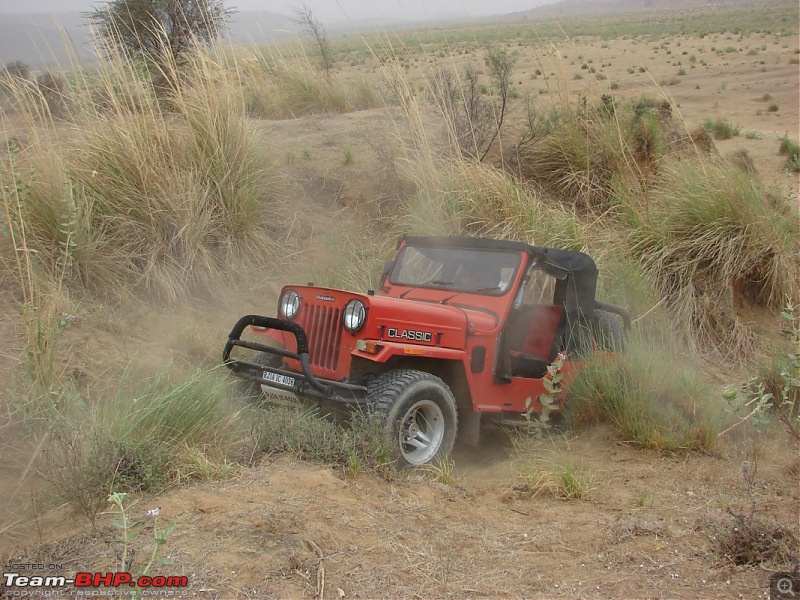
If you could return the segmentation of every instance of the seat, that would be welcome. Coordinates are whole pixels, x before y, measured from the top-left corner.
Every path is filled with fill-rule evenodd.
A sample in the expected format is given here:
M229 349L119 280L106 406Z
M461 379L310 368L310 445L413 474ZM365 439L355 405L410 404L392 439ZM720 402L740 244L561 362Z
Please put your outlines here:
M546 374L547 368L552 362L563 345L563 337L566 326L566 316L563 307L558 305L537 305L523 307L511 330L509 349L511 357L511 377L541 378Z
M551 364L550 360L513 351L511 353L511 377L540 378L544 377L547 372L547 367Z

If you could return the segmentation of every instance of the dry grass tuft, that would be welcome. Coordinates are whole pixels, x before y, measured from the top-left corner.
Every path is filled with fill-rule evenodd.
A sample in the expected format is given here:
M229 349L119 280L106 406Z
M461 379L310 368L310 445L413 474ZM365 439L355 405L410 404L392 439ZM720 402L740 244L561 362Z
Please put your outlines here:
M682 127L674 121L670 104L646 98L636 102L620 103L606 94L597 106L565 107L538 142L520 149L517 155L515 168L524 179L534 182L550 195L568 205L604 211L613 206L616 194L620 188L638 192L644 191L669 155L683 151L686 134Z
M612 362L601 358L589 364L570 389L570 396L566 409L570 423L575 426L597 422L608 422L625 442L660 451L714 451L718 435L722 428L722 408L709 400L711 392L698 367L665 349L670 347L669 335L660 340L630 340L624 357Z
M631 248L648 272L652 274L672 307L679 328L702 345L716 347L729 356L741 355L754 348L755 336L737 321L733 309L742 302L778 309L786 299L800 296L800 256L797 243L800 230L797 213L786 200L771 195L758 180L730 164L712 161L686 161L677 163L664 174L653 190L649 212L640 214L637 226L630 231Z
M241 54L238 58L238 68L245 93L247 112L250 116L271 119L289 119L311 114L328 113L342 113L384 106L384 97L367 79L361 81L350 89L318 69L301 47L275 48L262 54Z
M232 261L245 256L263 257L275 253L276 247L268 225L275 210L276 178L272 166L245 121L244 102L236 78L209 55L198 55L166 79L175 83L161 101L145 76L129 71L121 59L103 65L99 76L76 81L71 126L57 125L30 112L31 145L11 155L0 170L10 231L0 242L6 257L20 251L33 255L37 270L51 279L112 296L135 289L153 291L163 298L177 298L195 283L223 275ZM24 240L24 247L10 240Z
M560 206L545 203L535 191L523 183L514 180L506 173L489 165L477 163L464 159L455 159L450 161L421 162L411 165L411 177L416 183L418 192L408 205L402 221L407 228L416 233L447 235L471 235L525 240L538 245L580 249L584 244L582 228L574 213Z

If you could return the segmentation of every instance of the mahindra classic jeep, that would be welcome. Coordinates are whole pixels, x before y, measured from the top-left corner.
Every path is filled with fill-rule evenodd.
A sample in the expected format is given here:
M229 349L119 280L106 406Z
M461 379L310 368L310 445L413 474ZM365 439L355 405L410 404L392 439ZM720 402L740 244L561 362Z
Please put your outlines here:
M268 394L290 395L329 409L361 407L381 416L398 465L420 465L451 453L457 433L469 443L477 443L482 422L519 423L528 411L540 411L547 367L562 353L562 397L593 352L621 352L631 320L625 308L595 301L598 270L593 260L585 253L538 247L513 241L465 237L401 237L395 259L387 263L378 290L364 294L309 285L283 287L276 317L246 315L233 327L223 353L224 363L238 376L257 385ZM257 353L249 357L235 357L244 353L234 348L244 348Z

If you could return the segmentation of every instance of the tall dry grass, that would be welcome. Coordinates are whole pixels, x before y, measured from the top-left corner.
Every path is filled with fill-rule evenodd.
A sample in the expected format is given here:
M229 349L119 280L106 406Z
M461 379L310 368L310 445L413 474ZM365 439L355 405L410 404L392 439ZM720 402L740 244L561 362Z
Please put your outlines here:
M636 226L629 231L631 252L654 278L671 306L675 321L683 332L691 332L689 339L700 346L718 348L731 358L741 359L758 345L757 335L738 321L735 310L740 305L762 306L776 311L789 299L800 297L800 218L787 199L767 189L758 178L724 162L708 160L674 162L652 188L649 210L638 215Z
M416 184L417 193L406 205L401 217L406 230L420 234L441 235L471 235L522 240L537 245L580 250L585 245L583 227L572 210L543 200L540 194L495 167L462 158L453 158L449 160L409 163L408 174Z
M146 74L129 68L122 58L104 63L95 74L78 73L72 82L69 118L59 121L51 118L26 87L16 87L17 103L28 131L28 144L4 161L2 177L8 191L4 199L9 229L2 242L6 258L21 248L9 239L25 239L25 251L34 257L36 270L74 286L102 293L130 290L152 291L164 298L177 298L194 284L224 274L233 260L246 256L275 256L277 231L269 228L278 207L278 181L267 150L247 122L243 94L236 72L210 54L198 54L166 78L174 84L160 99Z
M663 165L692 149L687 147L688 133L674 117L669 102L650 98L642 98L636 101L618 101L610 95L603 95L590 104L588 100L578 105L562 105L557 116L537 142L522 147L515 156L514 168L524 180L533 182L549 195L563 203L602 213L607 210L618 211L618 194L641 193L646 190Z
M270 119L287 119L322 113L342 113L385 106L386 97L375 84L364 78L352 86L345 85L334 76L329 76L318 68L299 43L282 46L274 46L257 51L239 50L235 53L238 69L244 89L248 114L254 117Z
M669 334L656 337L637 336L629 342L625 356L616 361L600 360L593 362L580 374L571 388L567 407L570 421L575 427L600 421L608 423L624 441L649 449L671 452L680 450L701 451L714 451L724 422L722 403L715 401L708 381L697 364L680 355L670 343Z

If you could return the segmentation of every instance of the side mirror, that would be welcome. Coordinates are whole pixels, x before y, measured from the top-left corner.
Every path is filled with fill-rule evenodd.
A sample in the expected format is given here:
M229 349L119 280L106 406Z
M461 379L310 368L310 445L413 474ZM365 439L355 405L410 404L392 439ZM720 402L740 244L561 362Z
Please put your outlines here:
M381 288L384 288L389 276L394 266L394 260L389 260L384 263L383 269L380 278L379 283Z

